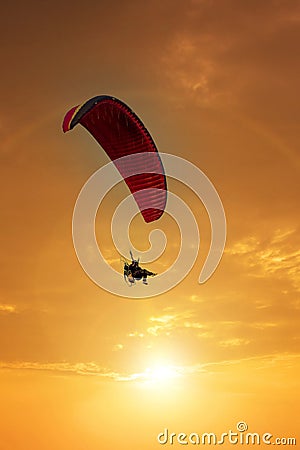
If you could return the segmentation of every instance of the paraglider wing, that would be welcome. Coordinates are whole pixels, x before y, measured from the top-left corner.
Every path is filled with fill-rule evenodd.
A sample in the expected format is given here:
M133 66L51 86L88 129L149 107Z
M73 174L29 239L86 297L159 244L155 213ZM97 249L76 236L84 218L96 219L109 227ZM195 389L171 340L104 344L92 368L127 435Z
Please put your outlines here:
M128 163L116 165L134 197L146 223L159 219L163 213L166 204L167 194L166 178L161 160L155 144L150 134L135 113L123 102L113 97L104 95L92 98L83 104L73 108L66 113L63 123L63 131L67 132L79 123L89 131L113 161L124 156L140 154L133 159L129 159ZM143 172L128 176L128 168L125 164L133 164L129 171ZM145 189L151 190L141 191Z

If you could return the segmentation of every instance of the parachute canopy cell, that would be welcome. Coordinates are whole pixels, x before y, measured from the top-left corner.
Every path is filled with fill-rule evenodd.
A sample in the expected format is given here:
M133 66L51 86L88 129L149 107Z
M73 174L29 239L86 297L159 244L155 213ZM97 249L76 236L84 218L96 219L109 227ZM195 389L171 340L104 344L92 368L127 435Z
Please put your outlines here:
M86 128L106 152L113 162L121 157L139 154L132 158L124 158L124 163L116 162L115 164L124 179L135 199L146 223L159 219L164 212L167 196L167 185L163 166L156 146L150 134L136 114L122 101L110 96L102 95L93 98L80 105L69 110L65 116L63 123L63 131L67 132L73 128L79 123Z

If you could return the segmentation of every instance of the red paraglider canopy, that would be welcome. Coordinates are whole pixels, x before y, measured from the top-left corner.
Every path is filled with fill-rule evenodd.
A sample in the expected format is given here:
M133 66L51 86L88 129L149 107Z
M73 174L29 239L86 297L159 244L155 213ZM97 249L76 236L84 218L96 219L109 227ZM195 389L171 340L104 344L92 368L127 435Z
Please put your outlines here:
M150 134L135 113L123 102L113 97L103 95L92 98L83 104L72 108L65 116L63 123L63 131L67 132L79 123L89 131L113 161L124 156L139 154L132 162L130 158L128 163L116 165L133 195L146 223L160 219L164 211L167 197L167 187L164 169L155 144ZM128 177L128 171L133 172L141 172ZM145 189L151 189L151 191L138 192ZM133 167L126 167L126 164L133 164Z

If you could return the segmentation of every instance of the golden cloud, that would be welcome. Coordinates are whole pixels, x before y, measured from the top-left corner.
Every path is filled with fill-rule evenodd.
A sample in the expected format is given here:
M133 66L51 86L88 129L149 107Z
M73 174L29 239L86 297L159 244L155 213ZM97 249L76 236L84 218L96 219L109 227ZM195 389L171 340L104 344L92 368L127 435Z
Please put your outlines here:
M0 304L0 312L9 313L16 313L17 311L16 307L15 305L7 304Z

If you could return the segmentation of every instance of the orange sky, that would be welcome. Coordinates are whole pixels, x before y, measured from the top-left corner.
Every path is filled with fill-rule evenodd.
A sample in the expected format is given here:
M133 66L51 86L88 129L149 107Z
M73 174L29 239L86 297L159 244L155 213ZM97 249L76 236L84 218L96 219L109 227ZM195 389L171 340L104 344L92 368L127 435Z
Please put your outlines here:
M300 360L299 345L299 99L299 3L291 0L247 1L229 0L139 1L29 2L7 2L1 6L1 105L0 110L1 206L0 381L0 450L113 450L161 449L155 437L166 428L174 432L226 432L243 419L251 432L269 432L278 437L298 437ZM60 125L67 109L101 93L113 95L128 103L149 129L159 149L190 160L210 178L220 194L226 213L228 228L226 249L219 268L205 285L196 283L210 244L210 226L203 206L185 186L170 180L170 189L185 200L193 211L201 231L201 250L194 268L184 281L164 295L146 300L127 300L107 293L91 282L79 265L72 243L71 226L73 208L79 191L89 176L109 159L82 127L64 136ZM127 194L124 186L118 186L104 203L102 213L97 216L97 236L104 253L118 270L118 257L109 237L110 218L116 204ZM162 258L150 266L155 271L163 270L176 257L178 232L170 235L170 219L164 216L158 223L167 234L169 246ZM136 218L131 233L135 245L146 251L149 230L155 228Z

